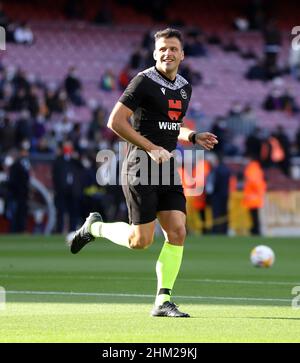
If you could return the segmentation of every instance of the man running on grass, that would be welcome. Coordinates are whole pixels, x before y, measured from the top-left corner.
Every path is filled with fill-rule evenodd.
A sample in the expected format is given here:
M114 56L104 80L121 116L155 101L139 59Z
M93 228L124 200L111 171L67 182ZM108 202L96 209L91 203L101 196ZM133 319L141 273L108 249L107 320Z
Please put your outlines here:
M171 293L182 262L184 240L186 236L186 201L174 162L174 158L171 152L175 150L178 139L201 145L205 150L211 150L217 142L216 136L210 133L197 133L182 126L191 96L192 90L191 86L184 78L177 74L180 63L184 58L182 34L177 30L169 28L155 33L155 44L154 57L156 65L137 74L129 84L112 111L107 126L128 142L128 150L122 171L122 185L127 204L129 217L129 224L122 222L104 223L99 213L91 213L83 225L69 242L72 254L79 252L83 246L99 237L104 237L115 243L131 249L144 249L150 246L153 240L156 217L160 223L166 240L163 246L156 265L157 283L157 294L154 306L151 312L151 316L184 317L189 317L189 314L179 311L177 306L170 300ZM169 180L163 176L163 170L168 170ZM141 159L145 160L142 155L146 155L146 163L141 163ZM158 175L154 171L154 164L159 170ZM128 123L131 116L133 124Z

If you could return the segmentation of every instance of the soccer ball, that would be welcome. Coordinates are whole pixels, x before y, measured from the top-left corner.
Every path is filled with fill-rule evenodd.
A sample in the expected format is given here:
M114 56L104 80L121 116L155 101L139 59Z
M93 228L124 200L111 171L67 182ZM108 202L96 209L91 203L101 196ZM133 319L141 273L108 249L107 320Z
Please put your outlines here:
M258 267L271 267L273 264L275 260L275 255L273 251L270 247L263 245L259 245L252 249L250 256L250 259L253 266Z

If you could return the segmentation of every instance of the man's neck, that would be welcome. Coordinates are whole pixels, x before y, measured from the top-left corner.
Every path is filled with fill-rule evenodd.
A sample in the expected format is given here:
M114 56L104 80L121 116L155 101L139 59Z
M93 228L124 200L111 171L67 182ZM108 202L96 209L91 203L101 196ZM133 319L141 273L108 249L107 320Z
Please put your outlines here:
M174 82L176 78L177 72L176 70L176 72L168 73L165 72L160 69L158 69L155 65L155 68L159 74L167 80L171 82Z

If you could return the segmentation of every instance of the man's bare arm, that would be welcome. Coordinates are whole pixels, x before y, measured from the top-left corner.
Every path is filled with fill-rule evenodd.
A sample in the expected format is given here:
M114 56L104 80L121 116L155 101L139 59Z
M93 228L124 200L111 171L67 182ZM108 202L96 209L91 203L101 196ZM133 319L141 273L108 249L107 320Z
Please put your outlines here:
M129 142L135 145L149 153L150 157L157 162L163 162L169 160L173 155L163 148L154 144L149 140L141 135L135 130L133 128L129 122L129 118L134 112L126 106L121 103L122 102L117 102L110 115L107 126L119 136Z
M129 122L129 119L133 112L126 106L119 102L117 102L110 115L107 126L122 138L146 151L150 151L156 148L154 144L144 137L140 135L137 131L133 129Z
M198 144L207 150L211 150L215 147L213 146L218 143L217 138L217 136L213 134L208 132L198 133L190 129L185 127L181 127L180 129L180 133L178 139L184 141L188 141L192 142L194 137L194 144Z
M185 127L181 127L180 129L180 133L179 134L178 139L182 141L188 141L186 142L190 141L190 136L194 133L196 132L190 129Z

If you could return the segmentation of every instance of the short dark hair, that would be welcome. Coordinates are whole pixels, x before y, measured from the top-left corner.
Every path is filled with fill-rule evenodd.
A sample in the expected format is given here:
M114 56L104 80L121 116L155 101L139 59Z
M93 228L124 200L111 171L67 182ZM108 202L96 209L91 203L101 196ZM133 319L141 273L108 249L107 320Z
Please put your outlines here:
M162 38L171 38L175 37L176 38L180 41L182 48L184 47L184 42L182 33L179 30L171 28L167 28L163 30L161 30L156 32L154 36L155 42L159 39Z

